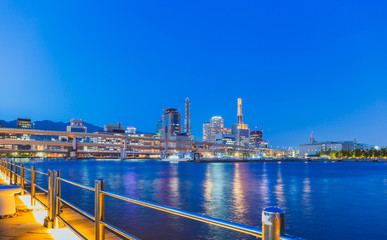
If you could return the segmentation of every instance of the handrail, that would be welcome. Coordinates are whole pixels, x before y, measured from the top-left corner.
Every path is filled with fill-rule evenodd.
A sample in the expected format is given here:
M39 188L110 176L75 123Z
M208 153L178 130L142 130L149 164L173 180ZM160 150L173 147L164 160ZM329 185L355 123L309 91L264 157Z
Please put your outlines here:
M114 226L105 222L101 221L100 223L102 224L106 227L115 232L128 239L132 240L136 240L139 239L135 237Z
M68 180L64 179L60 177L58 177L56 178L60 180L68 183L82 188L87 189L91 191L95 191L95 189L88 186L84 185Z
M87 240L87 238L86 238L74 228L66 221L60 216L57 216L68 228L80 238L84 240Z
M93 216L85 211L68 202L69 201L65 200L62 198L58 196L57 195L57 199L58 199L72 208L83 215L90 219L94 221L95 220L94 216Z
M43 188L43 187L38 186L40 185L35 184L35 188L36 187L42 190L43 192L48 193L48 190Z
M119 199L147 207L177 215L195 220L207 223L225 228L255 236L260 237L262 234L262 230L258 228L230 222L198 214L193 213L186 211L173 208L164 206L157 204L139 200L121 195L108 192L104 191L101 191L103 194Z
M43 175L48 176L48 174L38 171L34 171L37 173Z
M21 182L24 181L31 184L31 192L24 189L29 194L43 206L52 212L53 207L58 214L54 214L54 218L57 217L75 234L82 239L87 239L60 216L60 202L62 202L77 212L95 222L96 239L104 239L103 227L107 228L111 231L128 239L138 240L137 238L114 226L106 222L105 223L104 214L105 209L104 202L104 196L107 196L153 209L205 223L217 226L239 232L258 237L262 237L264 229L257 227L253 227L198 214L158 204L145 201L118 194L105 191L103 181L97 180L94 188L78 183L60 177L60 173L57 177L57 171L49 170L49 174L36 171L34 166L32 167L31 174L31 181L29 181L22 176L15 173L15 168L7 168L8 164L1 160L1 170L8 175L13 174L21 178ZM62 198L60 193L61 189L60 184L61 181L68 183L75 186L89 190L94 192L96 200L95 207L95 212L94 216ZM49 177L49 189L47 190L36 184L35 172ZM36 187L47 193L49 207L36 197L35 188ZM286 235L281 235L279 239L284 240L290 240L301 239ZM58 204L50 205L51 203L58 201ZM28 169L22 166L18 166L18 168ZM16 164L11 162L10 165L14 165ZM97 231L99 232L97 236Z

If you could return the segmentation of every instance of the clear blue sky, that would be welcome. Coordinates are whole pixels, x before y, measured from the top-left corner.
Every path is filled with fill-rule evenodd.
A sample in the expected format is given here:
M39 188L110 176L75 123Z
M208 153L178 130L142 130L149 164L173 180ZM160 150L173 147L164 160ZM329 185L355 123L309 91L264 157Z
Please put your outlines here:
M228 127L236 121L237 97L243 98L244 121L252 128L263 129L265 139L275 146L296 146L307 141L312 130L318 140L346 140L355 138L360 142L387 146L387 1L328 0L320 1L255 1L120 1L106 2L86 1L0 1L0 119L11 120L19 116L40 120L68 121L72 118L78 118L99 125L121 121L125 126L132 125L143 131L154 131L156 122L161 118L163 107L183 108L184 97L191 97L193 133L201 139L202 123L217 115L223 116Z

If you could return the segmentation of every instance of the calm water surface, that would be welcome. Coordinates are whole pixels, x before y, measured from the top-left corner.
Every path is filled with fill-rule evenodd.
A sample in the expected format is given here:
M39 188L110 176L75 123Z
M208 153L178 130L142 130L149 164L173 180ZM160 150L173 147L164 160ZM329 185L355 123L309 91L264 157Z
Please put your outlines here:
M82 160L76 161L28 159L25 166L36 165L38 170L45 172L49 169L61 169L64 178L93 187L95 179L105 179L108 191L197 213L253 226L260 226L262 208L269 206L278 206L286 210L286 233L309 239L387 239L387 163L336 163L326 162L306 163L302 162L228 163L185 163L173 164L165 162L153 161ZM106 197L107 221L142 239L257 239L249 236L165 213ZM80 207L93 214L93 193L64 183L62 197ZM40 184L47 185L46 180L38 177Z

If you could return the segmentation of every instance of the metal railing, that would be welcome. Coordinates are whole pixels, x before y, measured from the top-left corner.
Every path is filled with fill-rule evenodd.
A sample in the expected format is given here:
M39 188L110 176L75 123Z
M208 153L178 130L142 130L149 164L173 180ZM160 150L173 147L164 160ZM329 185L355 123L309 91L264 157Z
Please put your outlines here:
M61 216L63 206L66 205L77 212L94 222L95 233L94 240L105 240L105 228L118 235L127 239L138 239L121 229L106 222L105 221L105 196L107 196L160 211L187 218L228 229L267 240L289 240L302 239L285 234L285 221L284 210L277 208L267 208L262 211L262 228L248 226L202 215L157 204L136 199L118 194L105 191L105 180L95 180L94 188L62 178L61 171L55 170L48 170L48 173L36 171L36 167L32 165L31 169L24 167L24 164L18 164L9 160L1 159L1 171L9 181L10 184L19 185L22 189L22 194L26 192L31 195L31 205L35 206L37 201L48 210L44 225L49 228L55 228L59 226L59 220L81 239L88 239ZM90 214L64 199L61 197L61 183L64 182L94 192L94 215ZM36 174L47 176L48 182L48 190L36 184ZM47 194L47 205L37 198L36 193L36 187ZM25 178L25 171L31 171L30 181ZM30 185L30 191L26 190L25 181ZM20 175L17 173L20 168Z

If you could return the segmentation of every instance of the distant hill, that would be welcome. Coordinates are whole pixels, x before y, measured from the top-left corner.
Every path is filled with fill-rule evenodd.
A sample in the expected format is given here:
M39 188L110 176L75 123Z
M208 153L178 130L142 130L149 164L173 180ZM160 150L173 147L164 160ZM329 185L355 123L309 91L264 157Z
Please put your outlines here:
M55 122L48 120L45 120L41 121L37 121L33 122L33 128L36 129L43 130L62 131L66 131L66 127L71 124L69 123L59 122ZM103 131L103 128L92 124L91 123L83 122L84 126L85 126L87 127L87 131L91 133L99 131ZM1 124L6 128L16 128L17 126L17 120L8 121L2 120L0 120Z

